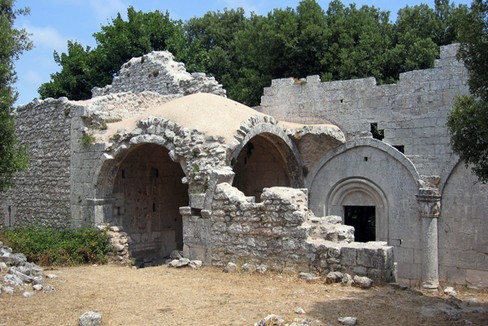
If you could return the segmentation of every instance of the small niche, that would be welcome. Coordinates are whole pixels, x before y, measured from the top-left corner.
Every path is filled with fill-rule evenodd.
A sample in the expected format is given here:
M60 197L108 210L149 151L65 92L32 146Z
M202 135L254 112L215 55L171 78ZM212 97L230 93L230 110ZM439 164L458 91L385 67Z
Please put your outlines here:
M159 170L157 168L151 167L150 173L150 177L153 178L158 178L159 176Z
M125 169L122 169L121 172L121 178L124 179L125 179Z
M364 157L364 161L367 162L368 162L368 157Z
M155 212L156 212L156 203L153 203L152 206L152 211Z

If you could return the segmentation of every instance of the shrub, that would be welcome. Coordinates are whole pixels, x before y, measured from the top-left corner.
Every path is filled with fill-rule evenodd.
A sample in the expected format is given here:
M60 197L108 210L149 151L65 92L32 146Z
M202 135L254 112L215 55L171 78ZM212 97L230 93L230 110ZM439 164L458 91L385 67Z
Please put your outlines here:
M96 228L91 227L72 229L59 229L45 226L36 225L32 226L4 230L0 232L0 239L6 245L12 248L14 252L24 253L28 260L44 266L58 266L73 265L89 263L106 263L108 260L108 255L112 250L108 241L108 235L104 232Z

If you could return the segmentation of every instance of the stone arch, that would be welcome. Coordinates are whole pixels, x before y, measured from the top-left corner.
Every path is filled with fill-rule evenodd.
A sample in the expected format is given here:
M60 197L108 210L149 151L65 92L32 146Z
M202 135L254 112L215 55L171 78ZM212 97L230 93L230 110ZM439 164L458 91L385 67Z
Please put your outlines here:
M417 279L421 278L422 228L420 214L417 199L419 184L419 174L411 161L396 149L383 142L370 138L364 138L347 142L325 155L311 170L307 183L309 190L310 209L317 215L340 214L344 204L358 206L365 204L374 206L377 213L376 233L376 240L386 241L394 247L395 259L398 263L398 278L403 279Z
M409 172L413 179L418 182L420 180L420 176L414 164L403 154L390 145L381 141L371 138L360 138L351 140L329 152L313 166L305 181L305 185L309 187L319 171L329 160L345 152L354 148L367 146L373 148L375 148L387 154L404 166Z
M130 255L140 264L159 264L175 249L183 250L183 228L179 208L188 205L188 187L180 181L186 175L182 168L183 164L173 161L175 157L170 154L172 146L168 146L160 136L156 142L144 142L140 139L132 139L128 144L124 144L113 150L113 157L105 154L96 177L96 184L94 204L95 221L99 223L106 223L123 227L124 231L129 235L132 241L129 245Z
M273 186L303 187L303 180L300 159L296 146L285 134L279 127L271 122L257 123L249 129L245 136L239 139L239 144L235 147L230 156L230 164L235 172L234 185L249 196L254 196L258 199L263 188Z
M382 189L377 186L374 182L365 178L347 178L342 180L341 180L332 187L326 199L327 205L327 210L326 215L335 215L344 216L344 206L355 206L359 205L364 206L374 206L376 219L375 230L377 240L388 240L388 200Z
M444 191L444 189L450 178L459 164L461 163L461 161L459 157L455 155L453 155L450 160L448 165L442 170L440 177L439 191L442 195Z

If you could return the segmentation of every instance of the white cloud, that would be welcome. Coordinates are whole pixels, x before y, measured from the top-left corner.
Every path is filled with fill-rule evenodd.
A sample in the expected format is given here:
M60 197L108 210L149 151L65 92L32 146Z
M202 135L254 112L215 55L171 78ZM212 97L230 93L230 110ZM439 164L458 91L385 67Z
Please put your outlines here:
M44 27L30 26L23 27L31 34L31 39L33 42L35 47L38 48L52 50L61 50L66 47L67 41L67 37L64 37L59 31L52 27L48 26Z
M114 18L119 11L123 15L128 7L128 5L124 1L120 0L90 0L89 3L90 7L94 14L100 22L104 23L111 18Z

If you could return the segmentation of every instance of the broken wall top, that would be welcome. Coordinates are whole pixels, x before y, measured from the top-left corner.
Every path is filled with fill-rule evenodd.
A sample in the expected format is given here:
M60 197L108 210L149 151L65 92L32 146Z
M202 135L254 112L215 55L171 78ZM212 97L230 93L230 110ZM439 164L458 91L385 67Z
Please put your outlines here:
M210 93L226 97L226 92L218 82L212 77L208 77L203 73L188 73L183 63L174 61L173 55L167 51L154 51L143 56L133 58L123 65L111 84L101 88L93 88L92 93L93 97L102 96L112 94L128 92L138 93L150 91L163 95L173 95L178 94L182 96L201 92Z

